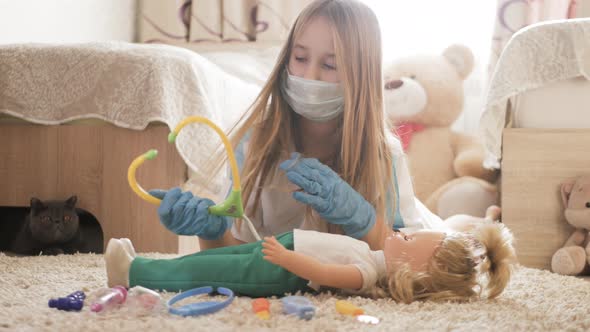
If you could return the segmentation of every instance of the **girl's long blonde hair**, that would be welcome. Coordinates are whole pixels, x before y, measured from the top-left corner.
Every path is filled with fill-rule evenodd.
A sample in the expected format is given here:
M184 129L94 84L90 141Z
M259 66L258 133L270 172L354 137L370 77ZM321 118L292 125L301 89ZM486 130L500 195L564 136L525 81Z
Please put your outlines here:
M398 302L408 303L418 300L453 301L465 301L479 297L494 298L501 294L511 277L512 267L516 261L516 256L513 244L513 236L509 229L500 223L487 223L477 227L474 231L467 233L454 233L447 235L429 262L427 269L423 272L412 271L407 264L392 272L381 281L375 292L376 297L391 297Z
M237 146L247 132L252 131L242 171L242 198L246 207L253 194L255 199L247 214L254 215L259 204L261 192L260 188L267 184L279 162L289 157L285 153L299 142L294 141L295 115L283 97L280 88L281 77L289 61L293 43L310 21L321 16L332 24L336 63L344 91L344 110L341 123L341 140L335 164L336 172L376 208L378 217L385 218L386 198L393 197L392 174L392 152L384 118L382 90L382 62L380 30L376 16L366 5L354 0L317 0L308 5L297 18L281 51L277 62L261 92L249 109L231 130L229 135L233 146ZM225 160L224 151L219 151L213 175L219 170Z

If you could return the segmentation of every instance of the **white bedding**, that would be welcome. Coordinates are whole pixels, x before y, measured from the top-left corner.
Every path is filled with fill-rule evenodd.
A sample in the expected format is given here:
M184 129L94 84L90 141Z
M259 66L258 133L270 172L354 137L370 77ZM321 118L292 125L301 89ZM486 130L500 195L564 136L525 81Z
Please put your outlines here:
M575 78L548 84L541 87L524 92L512 98L513 120L512 127L521 128L564 128L568 129L583 128L590 128L590 81L584 77L580 76Z
M502 132L506 125L512 123L514 114L508 113L510 100L521 93L542 87L549 84L579 77L590 79L590 19L584 18L540 23L525 28L516 33L506 46L497 64L489 86L485 109L480 122L480 128L483 142L487 152L487 156L484 163L486 167L495 168L500 168Z
M209 118L225 130L231 126L255 99L261 87L261 83L272 67L278 49L274 49L237 55L211 51L203 56L191 51L174 46L109 42L100 43L54 45L50 44L20 44L0 46L0 112L38 124L59 124L78 119L100 119L125 128L142 130L151 122L160 121L173 128L186 116L197 115ZM191 180L199 182L210 177L203 173L204 162L221 142L213 130L201 125L191 125L184 128L177 140L177 147L183 159L194 172Z

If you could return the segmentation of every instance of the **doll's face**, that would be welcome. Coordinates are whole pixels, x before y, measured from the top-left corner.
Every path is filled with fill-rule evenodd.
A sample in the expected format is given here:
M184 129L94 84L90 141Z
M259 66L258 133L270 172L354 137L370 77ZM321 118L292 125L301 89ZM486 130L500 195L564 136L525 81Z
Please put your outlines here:
M407 263L413 271L425 271L428 263L436 250L441 244L445 236L444 232L422 230L411 234L406 234L402 232L393 232L386 238L384 246L384 253L388 272L402 264Z
M315 80L336 83L340 81L336 64L334 45L332 30L332 26L328 20L322 16L318 16L310 21L303 29L303 31L294 39L288 64L289 74L311 80Z

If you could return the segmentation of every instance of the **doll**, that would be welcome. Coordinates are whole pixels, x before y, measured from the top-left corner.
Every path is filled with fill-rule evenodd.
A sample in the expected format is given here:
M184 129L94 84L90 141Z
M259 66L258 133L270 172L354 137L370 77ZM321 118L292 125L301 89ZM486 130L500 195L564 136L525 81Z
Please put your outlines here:
M172 259L150 259L136 256L131 242L127 239L110 239L105 255L109 286L122 285L129 287L139 285L158 290L181 291L202 286L227 287L242 295L254 297L260 297L318 290L325 287L339 289L346 293L374 297L390 297L399 302L409 303L416 300L468 300L483 294L479 290L485 291L487 298L494 298L502 292L510 278L512 264L515 258L511 232L501 223L486 222L472 225L470 231L437 231L423 230L408 234L393 229L385 239L383 250L371 250L365 242L347 236L299 229L276 236L266 237L261 241L236 246L211 249Z

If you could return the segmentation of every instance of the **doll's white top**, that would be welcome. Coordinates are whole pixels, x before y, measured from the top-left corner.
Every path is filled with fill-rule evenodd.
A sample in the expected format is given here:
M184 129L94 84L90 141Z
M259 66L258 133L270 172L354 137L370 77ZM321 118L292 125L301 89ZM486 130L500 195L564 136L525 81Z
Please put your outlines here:
M294 251L313 257L326 264L336 264L353 265L360 271L363 281L361 289L357 290L351 289L342 289L344 292L357 295L371 295L371 291L377 283L377 281L386 275L386 265L383 250L372 251L364 241L354 239L348 236L342 235L295 229L293 232L294 240ZM319 290L322 285L310 280L308 285L315 290Z
M285 173L277 167L273 178L262 190L260 204L255 215L247 215L261 237L280 234L295 229L313 230L321 232L328 232L328 224L320 218L305 218L305 205L295 200L292 196L292 191L297 188L289 182ZM390 227L398 229L439 229L443 224L442 220L425 207L415 196L407 162L400 143L396 138L394 145L394 172L398 195L396 194L397 210L388 209L387 214L388 218L387 222ZM245 222L240 224L234 223L231 230L234 237L239 240L246 242L252 242L256 241ZM243 167L246 152L248 147L249 135L242 140L235 150L235 154L239 169ZM248 212L255 199L251 198L246 208Z

